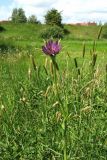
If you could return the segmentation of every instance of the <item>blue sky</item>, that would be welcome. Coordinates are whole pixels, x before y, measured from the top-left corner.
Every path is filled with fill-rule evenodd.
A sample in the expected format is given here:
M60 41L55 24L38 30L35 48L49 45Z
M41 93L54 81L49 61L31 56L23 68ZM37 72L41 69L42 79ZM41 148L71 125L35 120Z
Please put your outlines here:
M11 0L0 0L0 6L3 5L9 5L10 2L11 4Z
M66 23L86 22L89 21L94 22L92 21L100 22L100 21L104 23L105 22L107 22L107 0L0 0L0 20L7 20L11 15L13 8L19 8L19 7L23 8L27 17L31 15L31 14L35 14L39 20L43 22L44 20L44 16L48 10L52 8L56 8L58 11L62 11L63 22Z

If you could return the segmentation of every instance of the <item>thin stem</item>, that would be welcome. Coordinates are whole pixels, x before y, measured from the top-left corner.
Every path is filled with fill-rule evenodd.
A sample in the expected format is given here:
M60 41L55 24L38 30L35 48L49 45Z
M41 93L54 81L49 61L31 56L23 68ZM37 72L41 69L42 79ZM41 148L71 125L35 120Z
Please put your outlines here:
M67 141L66 137L67 127L66 120L64 120L64 160L67 160Z
M63 104L60 98L59 93L58 87L57 84L57 71L59 71L59 68L57 63L56 62L55 57L51 57L53 65L53 77L55 85L55 86L57 97L60 103L61 109L62 112L64 116L63 129L63 133L64 143L63 152L63 156L64 160L67 160L67 140L66 137L67 139L66 135L67 131L66 118L65 112L63 106Z

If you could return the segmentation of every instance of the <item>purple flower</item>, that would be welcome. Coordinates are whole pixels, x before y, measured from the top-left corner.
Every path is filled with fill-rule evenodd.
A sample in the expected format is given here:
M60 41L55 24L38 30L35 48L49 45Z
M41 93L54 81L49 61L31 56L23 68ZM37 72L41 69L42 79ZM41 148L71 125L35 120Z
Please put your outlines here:
M46 54L52 56L54 56L59 53L61 49L61 44L60 46L59 41L54 42L53 40L50 40L46 42L45 46L42 46L42 51Z

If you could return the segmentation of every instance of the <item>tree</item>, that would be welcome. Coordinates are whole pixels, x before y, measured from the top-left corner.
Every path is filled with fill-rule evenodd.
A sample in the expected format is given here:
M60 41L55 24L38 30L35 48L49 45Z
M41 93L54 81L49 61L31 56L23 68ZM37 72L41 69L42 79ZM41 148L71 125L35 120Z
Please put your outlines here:
M17 23L23 23L27 22L27 18L26 18L24 10L22 8L16 9L18 8L14 8L12 14L12 22Z
M12 14L12 22L16 23L17 21L17 16L18 12L17 8L14 8Z
M18 11L18 21L19 23L23 23L27 22L27 18L26 18L24 10L21 8L19 8Z
M52 10L49 10L45 16L45 23L51 25L56 25L62 27L62 19L61 12L59 12L55 9L50 9Z
M35 15L31 15L30 17L29 15L28 22L28 23L32 23L39 24L41 22L38 21L36 16Z

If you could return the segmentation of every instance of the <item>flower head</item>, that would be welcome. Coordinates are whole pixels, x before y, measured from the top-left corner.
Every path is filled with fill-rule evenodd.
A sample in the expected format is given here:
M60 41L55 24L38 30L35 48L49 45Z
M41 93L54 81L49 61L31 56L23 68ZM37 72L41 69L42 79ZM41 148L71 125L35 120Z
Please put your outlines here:
M49 40L49 42L48 40L44 46L42 46L42 51L46 54L52 56L54 56L59 53L61 49L61 44L60 46L59 41L55 41L55 43L53 40Z

